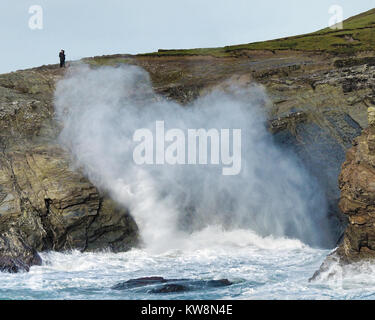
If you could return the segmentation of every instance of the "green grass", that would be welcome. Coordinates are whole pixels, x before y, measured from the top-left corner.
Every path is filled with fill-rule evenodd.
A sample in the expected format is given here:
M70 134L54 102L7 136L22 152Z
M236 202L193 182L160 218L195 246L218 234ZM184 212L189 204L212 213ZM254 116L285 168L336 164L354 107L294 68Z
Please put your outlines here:
M111 55L105 56L107 55L101 56L97 56L90 58L84 58L83 57L82 62L92 65L97 66L115 66L121 64L127 64L132 63L132 59L127 55L123 55L119 54L117 55Z
M160 50L157 52L139 55L142 56L180 56L207 55L217 57L223 57L234 56L238 50L287 50L310 51L320 51L338 54L351 54L363 51L375 51L375 8L356 16L351 17L343 22L343 29L339 30L334 30L327 28L308 34L297 36L261 42L215 48L182 49L176 50Z
M189 55L194 56L206 55L218 57L222 57L229 56L224 47L219 47L217 48L207 48L185 49L175 49L169 50L159 49L158 52L142 54L138 55L141 56L171 56L169 55L178 56L182 56Z

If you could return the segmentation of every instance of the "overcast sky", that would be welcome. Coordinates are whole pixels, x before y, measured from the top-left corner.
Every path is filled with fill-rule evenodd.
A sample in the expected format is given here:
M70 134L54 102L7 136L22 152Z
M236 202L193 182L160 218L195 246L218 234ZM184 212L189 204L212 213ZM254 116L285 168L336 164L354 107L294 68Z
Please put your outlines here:
M160 48L184 48L211 47L252 42L311 32L326 27L331 16L328 11L331 5L342 5L344 18L363 12L375 7L375 0L260 0L106 0L0 0L0 39L1 43L0 62L0 73L58 62L58 53L61 48L65 48L68 60L73 60L89 56L120 53L138 53L155 51ZM43 10L43 29L30 29L29 20L34 15L29 13L29 8L33 5L39 5Z

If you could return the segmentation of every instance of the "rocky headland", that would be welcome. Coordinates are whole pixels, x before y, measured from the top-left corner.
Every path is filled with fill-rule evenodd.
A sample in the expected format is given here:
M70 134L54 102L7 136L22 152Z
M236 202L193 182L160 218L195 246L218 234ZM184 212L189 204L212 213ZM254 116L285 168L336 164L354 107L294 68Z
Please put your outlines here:
M329 205L331 240L326 246L333 248L341 241L337 252L346 262L374 256L375 250L375 130L373 109L375 105L375 54L371 41L366 38L368 32L374 32L375 21L369 24L368 19L375 16L375 9L362 15L349 19L345 31L326 31L293 40L289 38L259 44L209 51L162 51L147 55L119 55L95 57L68 63L68 68L74 68L75 64L85 63L94 68L104 65L116 66L123 64L137 65L149 72L153 86L156 92L183 105L219 86L225 81L243 84L257 82L265 87L270 98L267 126L278 144L296 153L312 176L316 178L327 197ZM78 249L82 251L108 249L116 251L127 250L138 243L138 229L128 209L118 206L103 190L98 190L80 170L71 166L71 157L56 141L62 126L54 117L54 89L57 82L66 72L56 64L0 75L0 270L16 272L42 262L37 251ZM323 37L335 38L332 49L301 47L299 41L312 41ZM360 39L348 42L344 36L349 34ZM370 112L370 126L368 129L368 108Z

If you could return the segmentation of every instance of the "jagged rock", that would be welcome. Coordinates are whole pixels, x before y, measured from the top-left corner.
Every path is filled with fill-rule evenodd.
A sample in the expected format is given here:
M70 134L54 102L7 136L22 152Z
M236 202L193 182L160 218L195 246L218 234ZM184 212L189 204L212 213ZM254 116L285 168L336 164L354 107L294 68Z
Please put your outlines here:
M100 195L97 189L77 171L73 171L69 164L68 157L63 150L55 146L44 145L32 148L27 151L19 151L5 152L3 158L0 157L0 184L1 188L0 207L0 230L7 230L11 225L15 225L25 234L27 242L38 250L64 250L73 249L88 250L110 248L116 251L129 249L135 242L137 235L137 227L127 211L119 208L107 197Z
M326 258L320 267L309 280L309 282L312 282L318 280L328 280L335 276L336 272L335 267L343 263L340 259L336 252L334 252L329 255Z
M343 242L337 252L343 259L350 262L359 260L365 258L375 257L375 230L373 226L375 221L374 213L375 209L375 159L374 136L370 127L356 141L352 149L348 151L346 161L343 165L339 180L339 184L341 191L341 196L339 205L341 210L349 217L349 224L346 230Z
M365 259L371 259L375 258L375 230L374 226L375 220L375 135L374 108L368 108L368 116L369 128L363 131L362 135L354 140L353 146L347 153L345 162L342 166L342 168L339 178L339 186L341 190L341 195L339 205L342 212L348 217L349 223L344 234L343 240L335 253L340 259L340 263L344 264L354 262Z
M29 268L34 265L42 265L42 260L38 254L35 249L28 245L18 233L17 234L13 228L8 231L0 234L0 271L13 273L21 271L29 271Z

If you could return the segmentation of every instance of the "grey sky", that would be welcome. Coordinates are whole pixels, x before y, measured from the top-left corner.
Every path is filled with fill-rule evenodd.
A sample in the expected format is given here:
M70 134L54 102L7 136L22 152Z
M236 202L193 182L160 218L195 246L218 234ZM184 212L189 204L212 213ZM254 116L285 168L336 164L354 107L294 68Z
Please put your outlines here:
M58 52L63 47L66 51L68 60L103 54L152 52L160 48L184 48L211 47L252 42L311 32L328 26L330 15L327 11L331 5L340 4L344 10L344 18L357 14L375 7L375 0L307 0L190 0L63 0L0 0L0 32L1 46L0 73L36 66L58 62ZM43 30L30 30L28 23L31 16L28 12L31 5L40 5L43 9Z

